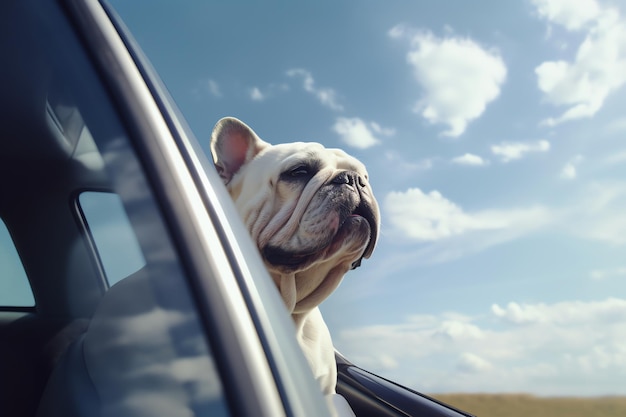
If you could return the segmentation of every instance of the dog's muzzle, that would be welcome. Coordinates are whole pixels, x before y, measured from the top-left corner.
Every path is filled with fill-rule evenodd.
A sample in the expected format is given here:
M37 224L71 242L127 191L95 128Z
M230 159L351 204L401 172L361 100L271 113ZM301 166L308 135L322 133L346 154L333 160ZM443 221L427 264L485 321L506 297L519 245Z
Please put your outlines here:
M350 213L350 217L357 216L363 217L368 223L370 227L370 236L368 244L362 255L356 261L352 263L351 267L352 271L360 266L364 257L369 257L373 251L377 236L378 229L377 225L377 221L370 197L363 192L366 186L365 180L357 173L353 171L343 171L336 176L330 181L334 184L344 184L354 188L359 193L359 203L354 210Z

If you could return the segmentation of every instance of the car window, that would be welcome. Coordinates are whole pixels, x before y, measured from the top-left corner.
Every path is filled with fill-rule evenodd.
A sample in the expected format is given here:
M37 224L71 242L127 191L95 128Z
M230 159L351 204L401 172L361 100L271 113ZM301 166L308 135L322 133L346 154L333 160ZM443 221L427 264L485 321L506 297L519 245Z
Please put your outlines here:
M81 67L72 59L72 68L58 86L64 103L80 115L91 134L83 140L94 142L75 146L100 155L110 184L116 195L84 194L78 199L83 209L87 208L87 219L95 242L106 273L114 282L146 263L139 271L122 281L121 285L107 294L92 321L89 331L96 342L86 346L85 355L108 366L94 369L105 386L117 386L114 394L103 399L105 408L128 413L149 413L153 415L177 415L187 409L197 414L228 415L220 379L180 262L140 164L114 109L104 93L98 93L99 82L84 75L90 69ZM82 69L82 79L71 79L69 74ZM90 90L89 98L80 92Z
M67 378L75 381L86 373L88 381L78 385L93 387L94 397L77 398L83 391L71 392L73 385L63 380L55 387L54 373L45 392L70 391L69 395L45 397L38 415L58 415L57 400L65 410L67 397L88 403L80 405L100 409L99 415L150 415L154 416L195 415L225 416L229 414L207 331L190 290L188 279L168 228L122 119L125 115L116 105L69 23L52 3L46 3L41 9L13 3L8 13L25 8L17 25L10 19L3 20L15 34L11 50L17 51L11 66L13 77L9 97L19 101L13 109L21 119L16 121L5 119L9 133L19 132L20 143L2 142L18 161L29 163L33 183L42 189L42 196L24 209L23 220L33 222L19 237L37 249L28 260L27 266L52 265L56 267L40 271L37 278L49 308L63 311L63 302L77 303L93 299L93 253L84 249L90 244L79 229L88 228L97 247L101 263L111 282L126 277L103 294L99 291L95 311L80 342L80 355L74 357L69 349L63 358L68 365L54 368L62 374L68 368ZM13 278L11 282L25 281L13 248L6 249L7 233L0 227L0 259ZM63 228L41 230L45 225L62 222ZM26 301L27 291L10 291ZM85 215L85 222L75 204L77 194L79 207ZM92 189L112 190L108 193L84 191ZM24 164L16 163L11 168L20 168ZM1 281L8 275L2 270Z
M0 218L0 307L6 306L11 307L33 307L35 303L32 291L25 271L10 234L4 222Z
M87 191L80 194L78 200L91 236L93 240L109 286L132 274L144 266L146 262L138 242L119 196L113 193Z

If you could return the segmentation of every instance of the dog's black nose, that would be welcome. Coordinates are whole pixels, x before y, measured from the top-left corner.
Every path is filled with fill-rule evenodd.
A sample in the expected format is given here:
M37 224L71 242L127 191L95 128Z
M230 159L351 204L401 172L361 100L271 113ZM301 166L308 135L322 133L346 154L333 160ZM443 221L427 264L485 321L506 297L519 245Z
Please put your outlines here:
M343 171L336 175L331 181L332 183L337 184L344 184L352 186L364 187L365 183L364 179L356 172L352 171Z

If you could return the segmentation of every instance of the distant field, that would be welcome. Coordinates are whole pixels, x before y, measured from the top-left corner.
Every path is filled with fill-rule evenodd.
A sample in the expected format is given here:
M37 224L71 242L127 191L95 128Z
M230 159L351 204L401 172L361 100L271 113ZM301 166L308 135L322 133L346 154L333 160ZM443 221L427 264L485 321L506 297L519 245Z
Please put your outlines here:
M480 417L611 417L626 417L626 397L594 397L590 398L578 397L538 397L525 394L429 394L434 398Z

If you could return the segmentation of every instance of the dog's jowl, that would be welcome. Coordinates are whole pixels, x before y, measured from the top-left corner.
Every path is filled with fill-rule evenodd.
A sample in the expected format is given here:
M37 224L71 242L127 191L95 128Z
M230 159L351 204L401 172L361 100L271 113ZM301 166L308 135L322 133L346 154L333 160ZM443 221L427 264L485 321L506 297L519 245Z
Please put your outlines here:
M368 174L363 164L339 149L328 149L318 143L301 142L272 145L260 139L252 129L236 118L224 118L217 123L211 136L211 150L216 169L223 180L245 225L263 257L266 266L296 324L297 338L324 393L330 395L335 393L337 375L332 340L318 308L319 304L337 287L347 271L356 267L373 253L379 230L379 209L368 180Z

